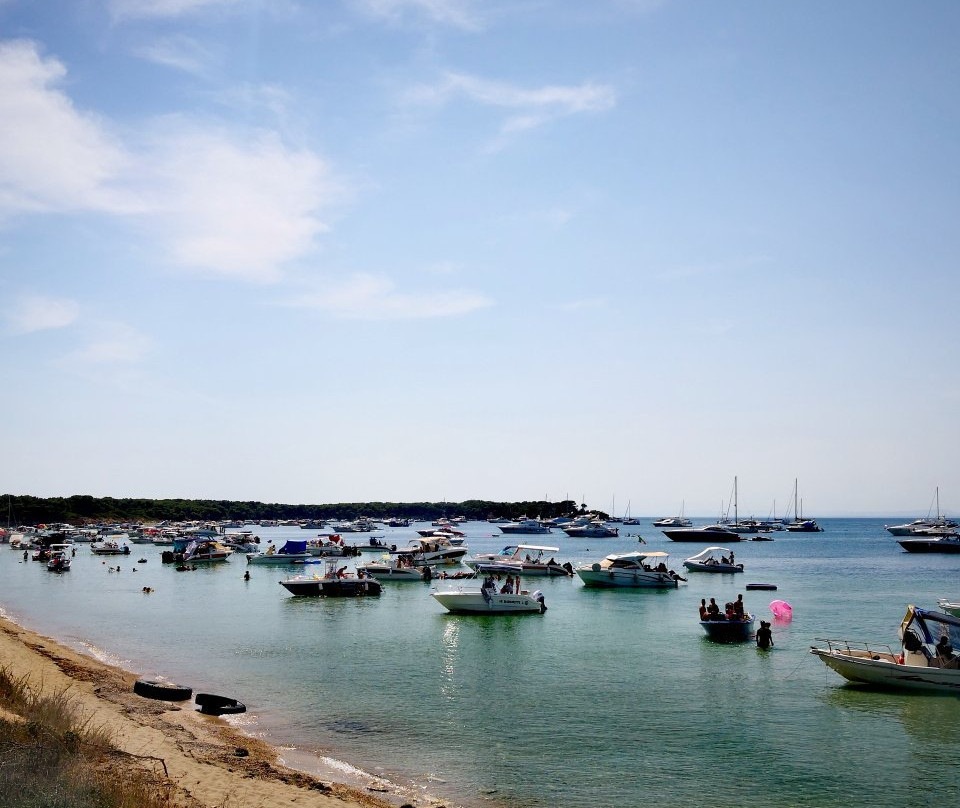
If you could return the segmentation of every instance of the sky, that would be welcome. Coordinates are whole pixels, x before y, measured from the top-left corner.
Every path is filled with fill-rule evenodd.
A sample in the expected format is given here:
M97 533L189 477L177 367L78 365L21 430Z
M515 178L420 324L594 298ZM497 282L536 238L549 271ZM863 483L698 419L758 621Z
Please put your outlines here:
M17 494L254 500L285 503L572 499L618 514L717 516L737 476L739 516L783 514L797 486L806 516L927 514L938 486L941 510L960 514L960 346L956 318L960 229L960 6L956 2L617 0L0 0L0 355L6 376L0 411L5 428L0 491Z

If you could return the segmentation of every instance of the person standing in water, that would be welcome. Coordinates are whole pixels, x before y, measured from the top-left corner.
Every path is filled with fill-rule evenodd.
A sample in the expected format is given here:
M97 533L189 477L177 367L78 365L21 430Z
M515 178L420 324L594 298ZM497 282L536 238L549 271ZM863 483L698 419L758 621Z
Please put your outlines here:
M760 627L756 633L756 644L758 648L764 649L768 649L774 645L772 638L771 623L762 620Z

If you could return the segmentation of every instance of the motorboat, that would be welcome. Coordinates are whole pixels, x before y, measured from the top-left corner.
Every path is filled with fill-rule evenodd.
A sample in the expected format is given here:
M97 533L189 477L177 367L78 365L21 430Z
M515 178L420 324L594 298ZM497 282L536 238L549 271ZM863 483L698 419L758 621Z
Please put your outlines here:
M960 553L960 537L955 533L942 535L938 534L926 535L916 534L912 537L899 539L897 543L907 552L918 553Z
M454 546L444 537L432 536L411 540L407 547L391 551L392 555L408 554L412 556L415 565L428 565L459 564L468 551L467 546Z
M742 618L727 619L722 617L718 619L701 620L700 624L709 640L722 643L744 642L749 640L753 631L755 616L749 613L745 613Z
M58 572L69 571L72 561L70 555L64 550L60 549L54 550L52 549L46 562L46 566L49 571Z
M318 557L350 557L358 555L360 552L358 548L346 545L342 540L339 534L332 534L328 535L319 535L315 538L307 541L306 550L311 556Z
M960 618L949 614L930 611L909 605L898 631L900 642L899 652L895 652L889 645L872 645L858 641L819 639L826 647L811 646L810 652L818 657L829 667L851 682L892 688L960 693L960 657L953 651L953 647L960 647Z
M331 560L326 563L323 575L302 575L278 582L294 596L329 597L344 597L377 596L381 594L381 584L377 579L358 574L346 573L346 567L337 567L338 561Z
M611 554L598 562L581 565L574 570L587 587L677 588L680 581L684 579L665 565L669 554L661 551L634 552Z
M371 536L367 544L354 545L355 549L361 553L368 552L386 553L396 549L396 546L388 544L383 540L384 536Z
M945 517L940 513L939 500L939 487L935 488L935 517L929 512L926 518L919 518L909 523L885 526L886 530L895 536L912 536L916 534L927 535L929 530L947 530L952 531L958 527L958 523Z
M265 551L246 554L248 564L267 565L276 565L296 563L302 563L313 556L306 550L307 540L288 540L278 551L272 543Z
M938 605L944 613L960 618L960 601L941 598L942 599L938 599Z
M733 551L727 548L716 546L711 546L684 560L683 564L688 570L715 573L742 573L744 569L744 564L735 562Z
M184 563L213 562L221 562L228 561L233 552L231 548L216 540L203 539L191 541L187 546L178 560Z
M545 613L546 609L543 594L538 590L532 593L522 589L516 592L498 592L492 583L494 579L488 578L480 587L460 585L454 588L448 588L431 592L431 596L451 613L470 614L489 614Z
M682 516L676 516L674 517L668 517L655 520L652 524L657 527L692 527L692 521Z
M802 501L798 501L798 494L797 481L795 478L794 495L794 520L784 525L785 529L790 532L802 532L807 533L818 532L822 532L823 528L813 519L804 519L802 512Z
M523 519L513 522L499 524L498 527L502 533L509 534L546 534L550 533L550 528L544 525L535 519Z
M599 520L595 520L585 524L579 525L573 525L562 528L567 535L574 538L606 538L617 537L620 529L612 527Z
M560 551L558 547L520 544L506 546L497 554L479 554L470 559L466 559L464 563L477 571L484 572L519 574L531 576L573 576L573 568L569 563L561 564L552 556Z
M130 555L130 546L124 543L110 540L111 541L93 542L90 545L91 552L97 555Z
M696 527L671 529L662 531L671 541L680 542L696 542L700 543L719 542L728 543L741 541L740 534L734 532L719 524Z
M399 553L396 557L357 565L357 571L379 580L404 581L430 581L433 577L432 568L427 565L415 566L412 555Z

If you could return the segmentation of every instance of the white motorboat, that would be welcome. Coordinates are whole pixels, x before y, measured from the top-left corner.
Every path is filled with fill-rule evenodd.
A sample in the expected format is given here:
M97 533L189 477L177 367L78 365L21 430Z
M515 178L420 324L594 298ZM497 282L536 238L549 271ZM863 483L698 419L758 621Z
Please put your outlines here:
M221 562L228 561L233 552L232 548L228 547L216 540L201 539L191 541L183 552L181 562L186 563L209 562Z
M715 546L711 546L684 560L683 564L689 570L716 573L738 573L743 572L744 567L742 563L736 563L733 551L727 548Z
M938 599L938 605L944 613L960 618L960 601L941 598L942 599Z
M635 552L608 555L602 561L577 567L576 572L586 586L595 587L672 588L677 588L679 581L684 579L665 565L669 554L662 551Z
M357 565L358 573L362 571L365 575L380 580L403 581L430 581L433 577L432 568L426 565L414 566L412 555L404 554L382 560Z
M498 526L502 533L509 534L546 534L550 533L550 528L544 525L537 520L533 519L523 519L515 522L500 524Z
M810 652L818 657L829 667L851 682L891 688L960 693L960 658L953 651L953 647L960 644L960 618L948 614L929 611L909 605L899 628L900 648L898 654L888 645L870 645L864 642L822 639L826 647L811 647Z
M130 555L130 545L115 541L104 541L102 542L94 542L90 544L91 552L98 555Z
M929 535L930 530L937 531L944 530L949 531L958 527L958 523L945 517L940 513L939 498L939 487L935 488L935 515L932 515L933 507L926 518L919 518L909 523L885 526L886 530L895 536Z
M606 538L617 537L620 529L612 527L605 523L599 520L595 520L588 523L580 525L573 525L562 528L567 535L574 538Z
M559 553L559 547L520 544L506 546L497 554L479 554L470 559L466 559L464 563L477 571L486 572L530 575L531 576L572 576L573 568L569 563L559 564L552 555L548 559L547 554Z
M63 549L55 549L51 548L50 554L46 563L47 569L54 572L61 572L69 570L71 566L71 558L67 551Z
M306 549L307 540L288 540L278 551L272 543L265 551L246 554L248 564L265 565L274 565L298 563L302 563L313 557Z
M412 556L415 565L419 566L426 565L459 564L468 551L466 546L453 546L446 537L431 536L411 540L408 547L390 551L392 555L408 554Z
M486 614L545 613L546 607L543 595L539 590L531 593L524 589L514 593L508 592L499 592L489 584L493 579L488 579L481 587L471 586L461 586L431 592L431 596L452 613L477 614Z

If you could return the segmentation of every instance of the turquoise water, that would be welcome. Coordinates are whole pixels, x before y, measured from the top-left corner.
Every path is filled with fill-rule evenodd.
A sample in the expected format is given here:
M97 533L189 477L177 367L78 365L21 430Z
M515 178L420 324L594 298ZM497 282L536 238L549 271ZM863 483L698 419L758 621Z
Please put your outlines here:
M294 599L279 585L283 570L249 566L253 578L244 582L245 559L183 573L160 563L160 550L136 545L128 558L96 557L80 544L72 571L59 576L0 547L0 607L16 621L137 671L239 698L251 711L239 719L247 729L276 742L336 757L399 784L466 806L634 806L653 800L659 806L822 806L927 805L960 789L960 700L952 696L886 693L853 688L807 652L818 636L893 644L907 602L934 608L938 597L960 597L960 556L904 554L879 520L826 520L824 534L776 533L774 542L740 542L734 550L747 571L738 577L688 573L689 583L670 591L587 591L577 579L526 579L527 588L544 590L548 611L543 615L479 617L449 615L428 595L430 584L386 582L381 599ZM770 619L769 602L778 597L794 606L793 622L774 625L775 649L762 653L751 644L724 646L705 641L696 616L700 597L732 600L741 591L750 610ZM563 533L528 538L534 543L559 546L558 560L593 561L610 552L636 549L639 530L652 548L669 551L673 569L702 546L670 542L649 524L621 529L619 539L568 539ZM489 552L518 541L481 522L467 524L468 544L473 552ZM308 538L312 531L260 528L261 539ZM745 582L777 582L778 592L745 592ZM415 534L412 529L381 531L399 545Z

